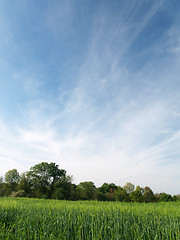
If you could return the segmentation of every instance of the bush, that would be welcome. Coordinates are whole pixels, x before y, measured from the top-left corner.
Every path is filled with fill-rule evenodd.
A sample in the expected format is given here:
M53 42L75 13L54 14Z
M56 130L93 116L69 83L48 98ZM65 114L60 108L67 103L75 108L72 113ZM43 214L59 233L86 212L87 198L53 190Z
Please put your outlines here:
M10 196L11 197L25 197L26 195L26 194L24 190L20 190L16 192L12 192Z

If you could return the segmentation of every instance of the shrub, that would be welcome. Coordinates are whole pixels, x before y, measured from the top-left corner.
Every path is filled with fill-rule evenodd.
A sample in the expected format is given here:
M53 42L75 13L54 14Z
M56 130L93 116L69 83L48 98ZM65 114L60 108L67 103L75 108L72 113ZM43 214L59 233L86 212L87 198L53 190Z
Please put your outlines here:
M10 196L11 197L25 197L26 195L26 194L24 190L20 190L16 192L12 192Z

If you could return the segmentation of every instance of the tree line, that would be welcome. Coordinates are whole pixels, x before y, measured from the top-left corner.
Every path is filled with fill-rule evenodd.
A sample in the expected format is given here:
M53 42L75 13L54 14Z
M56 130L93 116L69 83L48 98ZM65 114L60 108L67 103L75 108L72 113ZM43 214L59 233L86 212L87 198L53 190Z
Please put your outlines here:
M53 163L42 162L30 168L30 170L24 173L20 176L19 172L15 169L10 170L6 172L4 179L1 176L0 181L0 197L8 197L6 196L14 197L19 197L42 198L48 199L69 200L87 200L110 201L137 202L152 202L163 201L167 202L180 200L180 195L176 195L172 196L166 193L158 193L154 194L150 187L147 186L143 188L139 186L135 187L133 183L128 182L122 187L117 185L113 183L104 183L100 188L96 188L95 184L91 181L82 182L77 185L72 182L72 178L66 174L66 170L62 169L61 170L57 164Z

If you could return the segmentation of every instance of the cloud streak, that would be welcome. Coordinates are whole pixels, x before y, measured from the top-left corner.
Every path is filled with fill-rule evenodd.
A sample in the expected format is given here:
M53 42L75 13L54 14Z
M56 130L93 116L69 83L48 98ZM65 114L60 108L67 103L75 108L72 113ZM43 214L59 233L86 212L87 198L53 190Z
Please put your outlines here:
M144 186L148 185L155 191L164 191L176 194L179 184L174 185L174 181L179 179L177 170L180 166L178 160L180 154L179 101L179 92L177 88L179 69L179 53L171 38L175 23L166 29L167 43L161 38L161 54L157 50L160 43L149 44L148 49L143 47L140 52L132 50L136 41L141 41L145 38L144 31L148 29L149 24L153 24L154 17L158 12L166 7L164 1L148 3L149 8L138 2L129 9L125 4L119 12L109 8L107 3L100 7L97 3L97 10L89 15L85 20L90 28L83 46L78 46L79 37L75 34L77 30L75 23L78 19L77 12L83 13L84 8L77 10L76 5L68 1L61 6L55 2L47 11L43 10L42 17L46 20L43 27L54 34L48 39L51 44L49 51L49 62L42 59L34 64L31 59L23 72L20 68L10 70L10 75L19 83L15 94L21 94L21 101L16 100L19 110L19 115L14 116L6 122L7 112L2 111L0 126L1 135L0 158L3 168L1 175L11 168L17 168L22 172L27 170L34 164L44 161L54 161L73 175L76 183L82 181L91 180L100 186L104 181L114 182L119 185L123 185L128 181ZM62 39L67 39L66 45L70 44L71 35L77 38L73 46L79 47L79 56L75 56L67 50L64 54L60 47ZM68 68L62 71L62 60L55 48L66 56ZM65 81L71 76L70 85ZM71 57L76 60L73 65ZM32 74L29 69L35 69ZM142 59L146 60L141 64Z

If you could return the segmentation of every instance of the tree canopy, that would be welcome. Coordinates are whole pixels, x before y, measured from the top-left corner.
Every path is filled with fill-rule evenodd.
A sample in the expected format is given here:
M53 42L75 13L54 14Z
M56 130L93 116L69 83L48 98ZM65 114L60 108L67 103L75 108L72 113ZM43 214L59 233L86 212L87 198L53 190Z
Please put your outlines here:
M129 182L127 182L124 187L123 187L128 194L129 194L134 191L135 186L131 183Z
M89 200L110 201L133 202L143 202L170 201L176 201L180 199L179 195L172 196L166 193L158 193L154 194L150 187L146 186L144 188L139 186L135 188L134 184L128 182L122 187L117 185L113 183L104 183L98 189L92 181L87 181L81 182L77 185L72 182L72 177L68 176L64 169L60 169L58 165L53 162L50 163L44 162L31 166L30 170L20 175L18 171L14 169L7 171L5 175L5 183L2 176L0 179L0 196L23 197L45 198L62 200Z
M53 191L54 186L61 178L66 176L66 171L63 169L59 169L59 166L54 163L51 163L43 162L41 163L36 165L30 168L30 170L27 174L27 178L31 185L31 188L37 190L41 191L44 194L51 194L52 189Z
M8 184L19 183L20 179L20 176L17 170L15 169L11 169L13 170L8 170L10 171L6 172L5 176L5 180Z

